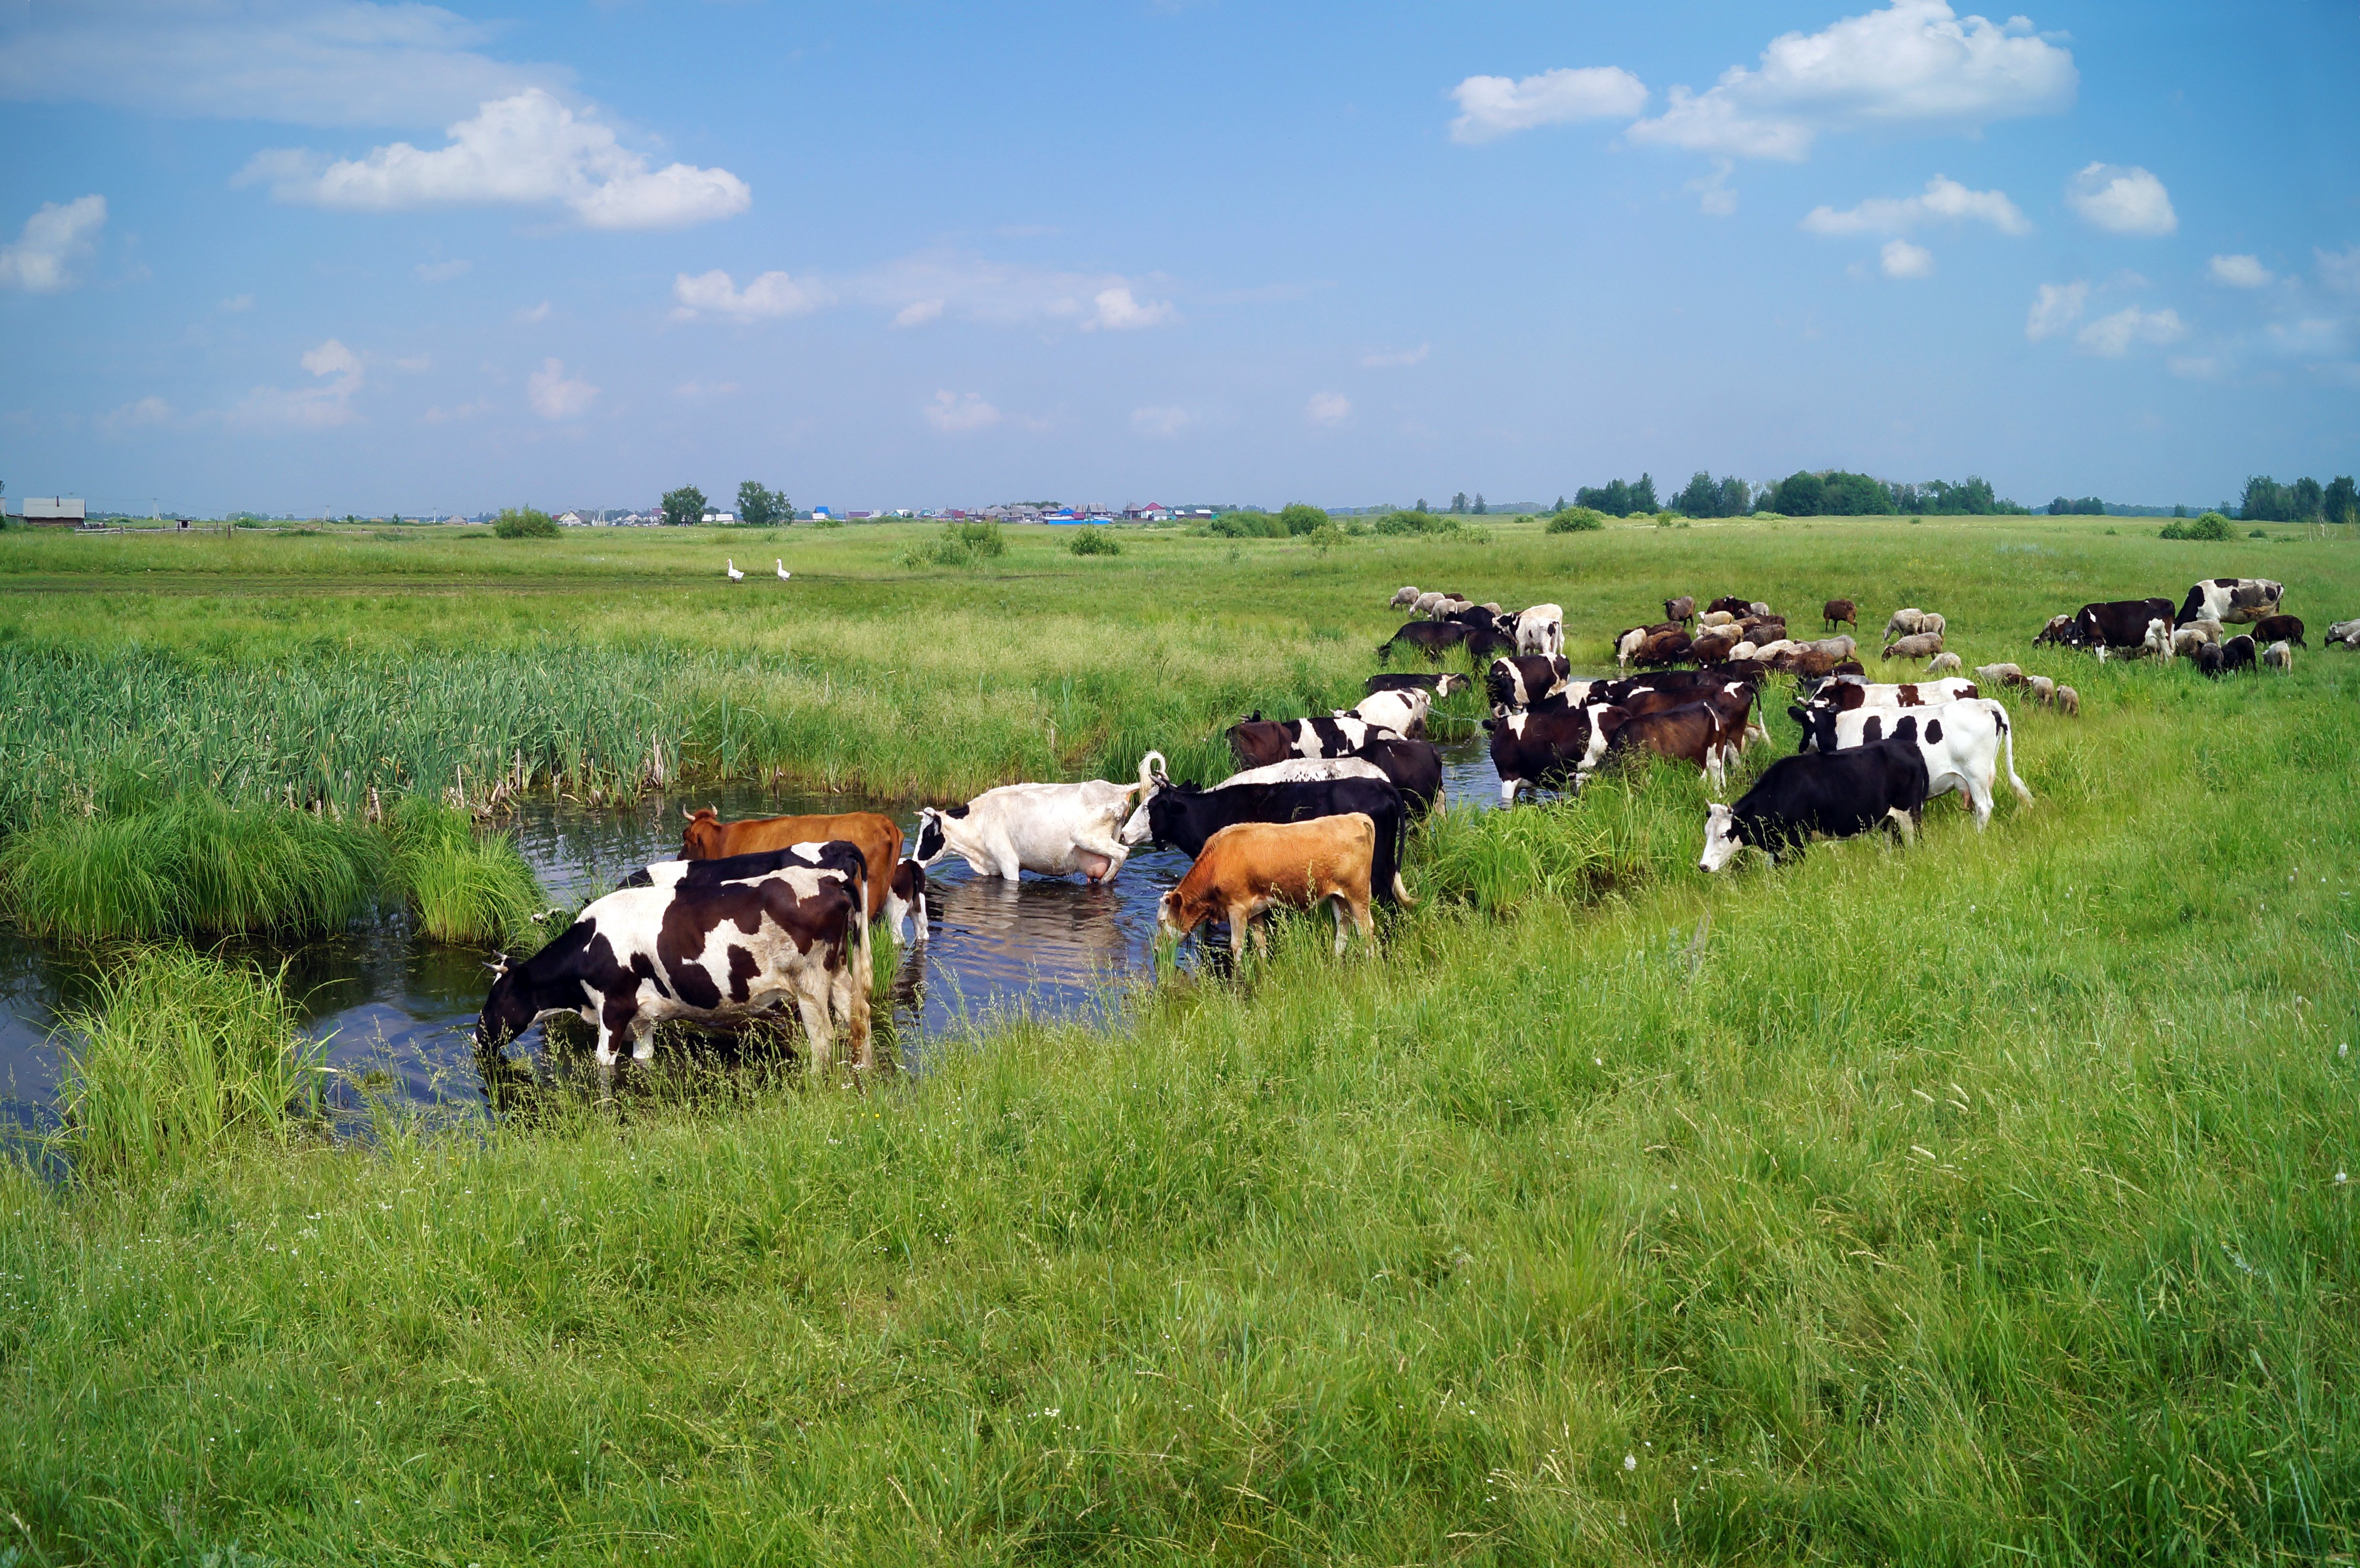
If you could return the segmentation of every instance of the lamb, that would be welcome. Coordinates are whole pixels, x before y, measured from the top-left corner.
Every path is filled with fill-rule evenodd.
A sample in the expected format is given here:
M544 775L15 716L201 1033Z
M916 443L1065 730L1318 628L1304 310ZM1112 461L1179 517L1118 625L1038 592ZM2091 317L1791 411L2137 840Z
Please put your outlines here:
M1975 675L1979 684L2001 686L2020 686L2027 684L2029 678L2019 666L2012 663L2001 663L1975 668Z
M2072 686L2059 685L2055 687L2055 706L2061 715L2078 718L2080 709L2078 695Z
M1962 668L1962 661L1957 653L1950 652L1936 653L1929 661L1926 670L1928 674L1937 676L1959 674Z

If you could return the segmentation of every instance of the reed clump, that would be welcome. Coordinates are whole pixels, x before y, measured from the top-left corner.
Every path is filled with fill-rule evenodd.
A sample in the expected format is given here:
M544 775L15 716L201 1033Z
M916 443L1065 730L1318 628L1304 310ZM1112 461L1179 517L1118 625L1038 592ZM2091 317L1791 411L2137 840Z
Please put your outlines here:
M409 903L421 931L433 940L452 943L498 944L514 952L537 949L548 934L532 917L547 907L541 888L509 835L503 832L478 837L467 814L419 796L409 796L397 803L387 821L390 883Z
M174 945L134 948L99 980L93 1003L64 1020L69 1037L61 1090L63 1122L55 1142L79 1177L139 1178L172 1171L243 1136L283 1140L321 1116L325 1079L324 1043L303 1040L279 979L250 964L234 963Z

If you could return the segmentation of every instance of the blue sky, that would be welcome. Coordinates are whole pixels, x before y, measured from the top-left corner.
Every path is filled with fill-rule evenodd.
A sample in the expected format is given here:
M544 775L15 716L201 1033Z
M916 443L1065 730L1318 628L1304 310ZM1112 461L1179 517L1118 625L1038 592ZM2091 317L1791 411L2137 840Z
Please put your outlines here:
M1247 5L1223 0L1026 5L675 4L425 6L328 0L0 4L0 476L10 494L80 493L103 505L376 512L645 503L683 481L718 496L757 477L807 505L915 507L1018 499L1382 502L1470 493L1540 501L1610 477L1852 466L1900 480L1983 474L2018 499L2221 500L2253 473L2331 475L2360 468L2360 7L2064 4L1987 18L1940 5Z

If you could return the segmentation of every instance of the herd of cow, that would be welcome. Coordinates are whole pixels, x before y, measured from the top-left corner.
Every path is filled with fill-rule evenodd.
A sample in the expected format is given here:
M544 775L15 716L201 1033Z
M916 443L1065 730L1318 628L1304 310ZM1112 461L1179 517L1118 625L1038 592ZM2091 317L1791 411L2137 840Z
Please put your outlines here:
M1371 903L1411 904L1400 872L1411 820L1443 796L1442 756L1426 734L1433 703L1471 684L1457 673L1373 674L1357 707L1284 721L1253 715L1227 732L1240 771L1211 786L1172 780L1161 752L1142 756L1134 783L1010 784L951 808L923 807L906 857L902 829L890 816L867 812L722 821L711 808L689 814L679 859L651 864L584 910L538 954L513 965L502 955L475 1032L479 1047L496 1048L548 1015L575 1014L597 1030L596 1061L650 1056L654 1025L669 1018L723 1025L791 1003L802 1019L814 1070L826 1069L841 1048L858 1068L871 1067L871 917L927 940L926 868L956 854L979 876L1068 875L1110 880L1142 842L1192 856L1191 868L1158 903L1158 928L1176 938L1221 921L1239 957L1254 917L1273 906L1331 907L1339 953L1352 929L1372 939ZM1615 760L1650 754L1698 768L1718 794L1737 754L1769 739L1756 713L1769 674L1797 676L1798 751L1771 763L1739 801L1708 806L1700 868L1718 872L1748 846L1778 859L1808 842L1890 828L1907 843L1928 799L1956 791L1984 827L2001 778L2026 803L2007 709L1959 674L1940 614L1905 609L1887 621L1885 657L1928 658L1928 680L1870 683L1849 636L1797 642L1766 603L1739 598L1666 600L1665 621L1615 636L1616 676L1574 677L1557 605L1513 611L1405 587L1393 600L1418 615L1379 651L1469 649L1485 672L1490 752L1506 806L1527 786L1574 790ZM2254 663L2254 636L2223 637L2224 624L2252 623L2272 644L2262 661L2288 668L2302 623L2279 613L2280 584L2223 577L2197 583L2177 616L2164 598L2096 603L2052 620L2034 641L2094 651L2194 657L2209 674ZM2066 713L2079 710L2072 689L2002 663L1975 671L1984 684L2022 685ZM2333 626L2330 640L2360 650L2360 620ZM1826 603L1826 624L1857 623L1852 600Z

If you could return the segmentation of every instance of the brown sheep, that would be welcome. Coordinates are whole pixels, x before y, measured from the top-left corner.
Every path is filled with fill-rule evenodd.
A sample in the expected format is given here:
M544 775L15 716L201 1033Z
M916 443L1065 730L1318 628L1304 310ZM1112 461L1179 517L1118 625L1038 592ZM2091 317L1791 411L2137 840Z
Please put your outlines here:
M1831 630L1838 624L1850 623L1858 630L1856 606L1850 598L1833 598L1825 602L1823 609L1823 620Z

